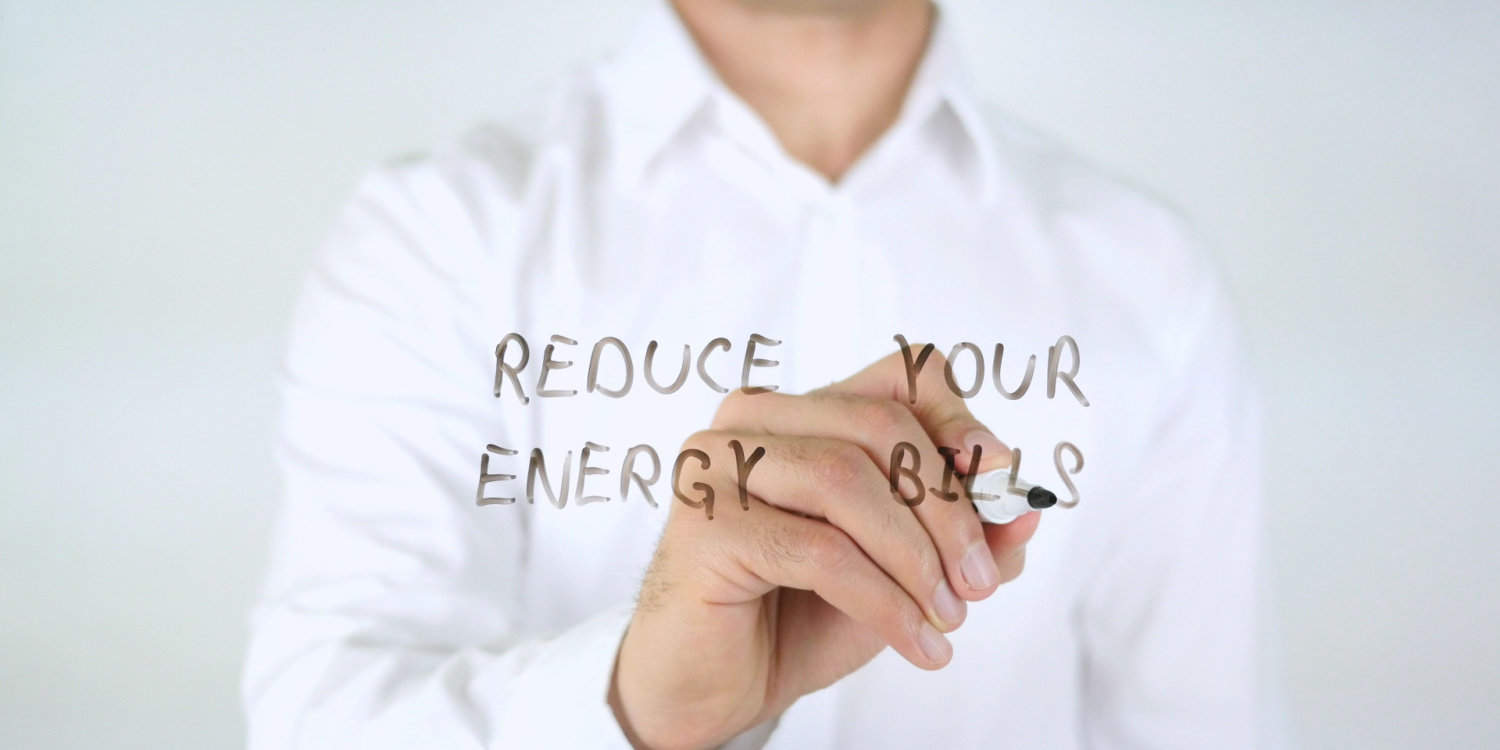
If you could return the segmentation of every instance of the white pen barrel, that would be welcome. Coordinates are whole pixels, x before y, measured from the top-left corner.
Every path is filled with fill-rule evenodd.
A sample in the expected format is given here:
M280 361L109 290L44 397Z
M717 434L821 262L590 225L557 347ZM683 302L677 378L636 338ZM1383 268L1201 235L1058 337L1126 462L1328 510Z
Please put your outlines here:
M1008 523L1033 510L1040 510L1056 504L1057 498L1052 492L1018 478L1011 485L1011 474L1009 468L981 473L975 477L972 486L973 503L983 522L998 524Z

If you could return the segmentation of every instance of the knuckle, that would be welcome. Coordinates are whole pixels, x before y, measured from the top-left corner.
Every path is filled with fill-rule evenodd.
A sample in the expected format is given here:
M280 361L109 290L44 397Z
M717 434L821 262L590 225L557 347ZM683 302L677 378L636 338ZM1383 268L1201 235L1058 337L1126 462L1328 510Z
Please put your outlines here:
M721 401L713 420L714 425L735 424L742 420L745 414L746 401L749 397L742 389L736 389L727 394Z
M888 507L890 512L883 513L879 528L884 538L898 542L901 551L896 563L902 566L903 577L914 576L914 580L925 583L934 582L946 576L941 556L934 542L920 524L909 524L902 521L902 516L912 517L911 510L893 502L888 505L882 504L882 508Z
M810 534L807 543L807 559L822 571L847 571L854 561L856 549L854 544L841 532L827 525L824 529Z
M917 643L920 639L920 633L927 621L920 609L908 601L902 601L899 597L893 596L894 601L886 607L893 624L904 637L911 643Z
M918 554L916 564L921 580L925 582L934 582L946 578L946 573L941 558L935 550L930 549Z
M913 539L920 529L913 529L907 520L912 515L909 509L895 502L881 502L876 507L881 511L878 517L879 521L879 531L886 539ZM906 546L915 554L921 554L922 547L915 544Z
M789 465L796 466L813 465L817 462L821 454L809 440L793 440L773 445L772 449L777 451L779 459Z
M846 488L856 481L869 462L868 457L856 446L840 441L825 441L817 452L812 463L812 473L819 487L832 490Z
M889 435L903 430L912 418L905 406L891 399L862 399L854 406L857 423L868 432L880 435Z
M802 546L785 529L774 527L762 527L755 539L755 547L759 555L768 563L774 566L790 563L795 564L800 563L807 559L807 555Z

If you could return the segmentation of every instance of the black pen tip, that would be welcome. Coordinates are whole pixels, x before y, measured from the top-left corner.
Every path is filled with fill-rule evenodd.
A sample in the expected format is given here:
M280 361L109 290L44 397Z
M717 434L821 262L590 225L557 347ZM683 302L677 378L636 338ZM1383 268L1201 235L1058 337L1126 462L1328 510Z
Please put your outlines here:
M1040 486L1034 486L1027 492L1027 501L1031 508L1040 510L1054 506L1057 502L1057 498L1054 493Z

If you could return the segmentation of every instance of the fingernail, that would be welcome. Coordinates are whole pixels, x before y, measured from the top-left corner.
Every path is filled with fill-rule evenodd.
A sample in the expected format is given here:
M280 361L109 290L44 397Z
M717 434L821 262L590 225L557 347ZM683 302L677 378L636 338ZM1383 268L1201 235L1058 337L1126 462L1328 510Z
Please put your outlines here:
M940 625L949 630L955 628L963 621L967 607L957 596L945 579L939 579L933 594L933 606L937 618L941 621Z
M982 449L981 466L988 470L1009 467L1011 458L1010 451L989 431L981 429L975 429L966 434L964 441L964 449L968 458L972 458L973 450L976 445Z
M998 580L998 570L987 544L982 541L976 541L969 549L962 560L960 566L961 572L966 583L975 590L983 590L994 586Z
M918 632L918 645L925 656L931 661L938 664L946 663L951 655L951 643L935 628L930 623L923 621Z

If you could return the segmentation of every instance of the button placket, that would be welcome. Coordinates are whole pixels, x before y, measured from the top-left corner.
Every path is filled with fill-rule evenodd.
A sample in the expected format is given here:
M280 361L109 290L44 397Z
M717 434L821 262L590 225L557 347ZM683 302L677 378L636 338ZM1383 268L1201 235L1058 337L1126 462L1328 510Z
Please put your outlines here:
M798 358L799 385L805 389L818 387L847 376L862 364L856 361L858 338L862 335L859 314L861 296L858 259L855 254L855 212L852 202L846 196L824 195L808 203L804 214L798 307L797 345L794 349Z

